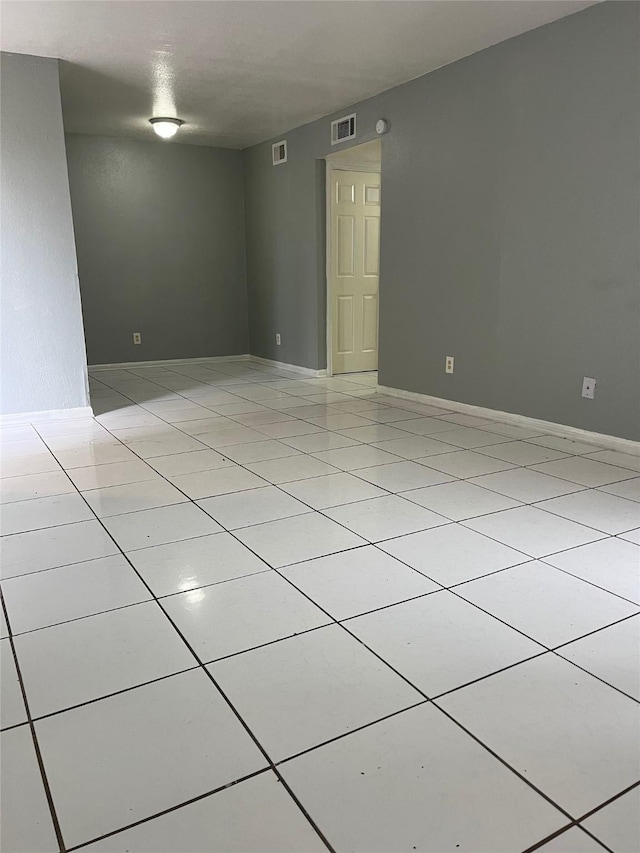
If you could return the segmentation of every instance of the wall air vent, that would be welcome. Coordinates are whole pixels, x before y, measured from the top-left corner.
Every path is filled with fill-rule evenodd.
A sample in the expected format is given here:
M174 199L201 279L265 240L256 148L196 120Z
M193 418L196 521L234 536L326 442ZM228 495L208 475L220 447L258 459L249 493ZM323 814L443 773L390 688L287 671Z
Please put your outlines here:
M273 165L278 165L287 162L287 141L283 140L272 145L272 159Z
M356 114L352 114L336 120L331 123L331 144L333 145L356 138Z

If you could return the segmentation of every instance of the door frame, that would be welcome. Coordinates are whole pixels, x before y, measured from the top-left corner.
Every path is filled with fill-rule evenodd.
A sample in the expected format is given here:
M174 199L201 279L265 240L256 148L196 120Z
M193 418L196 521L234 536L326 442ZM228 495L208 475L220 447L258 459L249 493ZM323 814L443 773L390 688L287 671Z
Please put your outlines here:
M371 172L381 174L381 166L376 168L370 163L354 163L326 157L326 182L325 186L326 208L326 256L325 260L326 290L326 372L328 377L333 376L332 353L332 325L333 321L331 275L331 255L333 232L331 211L332 207L332 191L333 173L337 171ZM379 298L378 300L378 328L379 326Z

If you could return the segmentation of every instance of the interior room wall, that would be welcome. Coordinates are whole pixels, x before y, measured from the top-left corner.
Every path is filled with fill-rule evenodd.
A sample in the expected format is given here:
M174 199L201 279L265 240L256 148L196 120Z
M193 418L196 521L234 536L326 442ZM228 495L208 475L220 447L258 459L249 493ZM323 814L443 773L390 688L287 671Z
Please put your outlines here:
M250 346L252 354L318 369L325 367L324 157L337 149L330 145L330 120L356 111L359 143L375 138L375 120L386 117L391 129L382 139L382 189L379 380L384 385L538 418L631 439L640 439L639 136L640 121L638 72L640 5L608 1L497 45L333 115L278 136L288 140L288 163L271 166L271 141L244 151ZM595 400L581 398L583 376L597 378ZM455 374L444 374L446 355L455 356ZM275 332L282 334L282 346L275 345Z
M0 414L7 415L78 408L88 406L87 369L64 141L57 60L2 53L0 60L0 126L0 212L2 223L0 246L2 273L0 324L1 359Z
M241 152L151 139L148 143L129 139L70 134L66 136L69 173L89 364L97 364L242 354L248 350L242 159ZM141 345L133 344L133 332L141 332Z

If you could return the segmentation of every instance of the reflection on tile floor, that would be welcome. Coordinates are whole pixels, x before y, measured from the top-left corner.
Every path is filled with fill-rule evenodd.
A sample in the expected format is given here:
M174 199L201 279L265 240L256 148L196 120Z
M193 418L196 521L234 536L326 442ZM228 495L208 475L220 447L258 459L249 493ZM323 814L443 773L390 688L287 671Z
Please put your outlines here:
M104 853L278 853L426 851L430 853L514 853L528 851L636 853L640 849L638 707L640 696L640 458L506 424L381 395L373 373L317 379L241 359L91 372L93 417L1 428L2 852L21 853L79 849Z

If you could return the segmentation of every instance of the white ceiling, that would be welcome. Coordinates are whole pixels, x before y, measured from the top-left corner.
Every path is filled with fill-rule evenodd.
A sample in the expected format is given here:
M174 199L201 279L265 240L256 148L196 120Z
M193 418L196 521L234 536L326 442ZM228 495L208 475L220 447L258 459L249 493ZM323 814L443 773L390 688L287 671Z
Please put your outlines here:
M594 0L382 0L236 0L232 2L180 0L90 0L63 2L56 0L2 0L0 50L60 58L62 94L66 128L74 132L153 139L148 119L153 115L175 115L187 122L178 135L179 142L242 148L274 136L501 41L592 5Z

